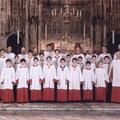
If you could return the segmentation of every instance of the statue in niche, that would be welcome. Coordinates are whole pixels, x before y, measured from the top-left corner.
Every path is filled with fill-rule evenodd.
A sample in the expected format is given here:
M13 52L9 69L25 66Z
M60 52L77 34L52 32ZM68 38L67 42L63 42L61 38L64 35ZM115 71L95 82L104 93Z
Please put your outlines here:
M30 47L32 48L37 46L37 33L36 20L33 16L31 19L30 30L30 44L31 46Z

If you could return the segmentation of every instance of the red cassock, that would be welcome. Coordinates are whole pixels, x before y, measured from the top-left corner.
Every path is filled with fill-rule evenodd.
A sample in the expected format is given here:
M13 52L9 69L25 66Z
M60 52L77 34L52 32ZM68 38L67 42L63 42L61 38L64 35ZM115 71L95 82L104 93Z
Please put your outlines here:
M16 74L16 78L17 82L16 80L17 84L17 102L20 103L24 103L28 102L28 85L29 77L28 68L24 66L21 66L17 68Z

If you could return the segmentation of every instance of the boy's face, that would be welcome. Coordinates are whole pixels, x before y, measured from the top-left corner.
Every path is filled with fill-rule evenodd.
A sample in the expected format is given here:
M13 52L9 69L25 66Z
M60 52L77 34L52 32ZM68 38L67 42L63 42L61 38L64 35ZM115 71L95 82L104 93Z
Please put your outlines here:
M101 62L99 62L98 67L103 67L103 63Z
M47 63L51 63L52 61L49 57L47 60Z
M77 61L75 60L73 60L72 63L73 65L77 65Z
M92 61L96 61L96 57L92 57Z
M87 63L86 66L86 67L88 70L91 66L92 65Z
M38 60L34 60L33 62L35 65L38 64Z
M60 54L59 51L56 51L55 54L58 55Z
M26 62L22 61L21 64L23 66L27 65L26 64Z
M19 57L15 57L15 61L19 61Z
M59 63L61 63L61 65L65 65L65 61L63 60Z
M111 61L107 58L105 58L104 61L105 63L109 63Z
M9 52L13 51L12 50L12 47L8 47L7 50Z
M0 54L2 56L4 56L5 52L3 51L1 51Z
M7 66L11 66L11 62L9 61L7 62L6 63Z

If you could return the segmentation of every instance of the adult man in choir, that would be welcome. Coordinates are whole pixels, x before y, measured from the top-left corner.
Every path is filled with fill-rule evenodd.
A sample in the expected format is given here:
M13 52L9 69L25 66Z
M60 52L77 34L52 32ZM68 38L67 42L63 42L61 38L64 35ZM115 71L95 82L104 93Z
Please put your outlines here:
M116 53L119 52L120 52L120 44L118 44L117 52L115 52L114 57L115 60L116 58Z
M6 65L5 60L6 62L5 51L6 50L2 49L0 51L0 75L1 77L1 72L5 65ZM0 98L1 100L2 92L2 87L0 82Z
M46 50L45 52L44 50L45 59L49 56L53 57L54 53L54 50L53 52L51 44L48 44Z
M12 52L12 48L13 47L9 46L7 48L6 54L5 52L5 56L7 59L11 59L13 62L15 55L16 54Z
M27 59L27 56L25 47L22 47L21 49L21 53L19 55L20 60L23 59Z
M38 58L39 60L38 49L36 48L37 47L33 48L33 56Z
M112 57L110 53L108 53L108 51L107 46L102 46L102 51L100 52L102 52L99 56L99 60L103 60L105 56L107 56L111 59L109 60L112 60Z
M117 52L116 55L116 59L112 61L110 69L109 76L110 81L112 81L112 100L110 101L115 102L120 102L120 52Z
M85 63L85 56L81 51L81 47L77 46L75 49L75 55L74 53L73 58L77 58L81 56L82 58L82 62Z

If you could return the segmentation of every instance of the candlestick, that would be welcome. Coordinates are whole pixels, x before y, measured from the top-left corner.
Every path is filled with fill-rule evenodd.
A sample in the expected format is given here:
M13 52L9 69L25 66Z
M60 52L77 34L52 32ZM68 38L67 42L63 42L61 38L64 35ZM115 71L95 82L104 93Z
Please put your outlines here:
M56 9L54 9L54 13L56 17Z
M75 9L73 7L73 16L75 13Z
M86 26L84 24L83 31L83 36L85 40L86 34Z
M79 11L77 9L77 19L79 16Z
M115 31L113 29L112 34L112 44L116 43L115 42Z
M17 43L18 45L20 41L19 38L19 30L17 30Z
M51 14L52 12L52 17L54 15L54 11L52 9Z
M80 9L80 19L82 15L82 11Z
M62 14L62 6L61 9L60 13Z

